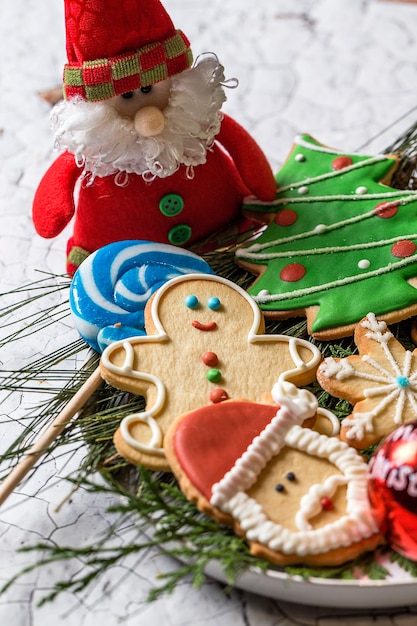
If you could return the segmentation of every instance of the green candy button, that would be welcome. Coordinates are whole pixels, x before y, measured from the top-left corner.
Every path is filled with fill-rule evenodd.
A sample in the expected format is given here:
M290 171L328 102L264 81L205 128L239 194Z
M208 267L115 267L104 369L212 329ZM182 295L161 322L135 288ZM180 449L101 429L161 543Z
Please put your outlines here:
M206 375L207 379L211 382L215 383L220 381L222 377L220 370L219 370L215 368L211 368L207 371Z
M190 239L192 232L192 230L190 226L186 224L179 224L170 229L168 233L168 239L171 244L176 245L182 245L186 243Z
M173 194L168 194L162 197L159 203L159 208L162 214L168 217L172 217L177 215L183 210L184 206L184 202L181 196L177 194L171 193Z

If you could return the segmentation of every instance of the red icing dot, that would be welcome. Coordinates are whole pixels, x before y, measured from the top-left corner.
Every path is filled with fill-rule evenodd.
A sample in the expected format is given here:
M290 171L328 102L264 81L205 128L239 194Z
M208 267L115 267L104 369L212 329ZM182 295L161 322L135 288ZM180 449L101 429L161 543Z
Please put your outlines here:
M404 258L410 256L414 254L417 248L416 244L410 240L404 240L394 244L391 249L392 255L399 258Z
M289 209L283 209L277 213L275 219L275 223L280 226L287 226L291 225L297 221L298 217L297 213L293 210Z
M320 503L322 507L323 510L328 511L332 510L335 508L331 499L327 497L322 497L320 501Z
M332 169L335 170L340 170L350 166L353 162L352 158L348 156L339 156L332 161Z
M215 367L218 363L218 356L213 352L206 352L201 357L204 364L210 367Z
M295 282L303 278L306 273L306 268L302 264L296 263L292 263L283 268L280 273L280 277L282 281L289 282Z
M229 396L225 390L221 388L217 388L213 390L210 393L209 397L211 402L215 404L222 402L228 399Z
M390 202L380 202L374 209L376 216L385 219L391 218L397 214L398 210L399 202L394 203Z

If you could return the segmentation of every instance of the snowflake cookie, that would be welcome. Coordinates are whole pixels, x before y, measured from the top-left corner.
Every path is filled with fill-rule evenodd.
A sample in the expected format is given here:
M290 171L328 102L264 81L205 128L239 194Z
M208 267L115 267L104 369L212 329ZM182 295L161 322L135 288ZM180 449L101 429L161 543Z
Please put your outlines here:
M417 351L410 352L399 343L390 331L384 321L378 320L372 312L357 325L355 333L355 341L360 353L344 358L327 357L321 364L317 373L318 381L324 389L334 396L345 399L354 405L352 413L341 422L341 438L355 448L364 449L379 442L399 425L417 418Z

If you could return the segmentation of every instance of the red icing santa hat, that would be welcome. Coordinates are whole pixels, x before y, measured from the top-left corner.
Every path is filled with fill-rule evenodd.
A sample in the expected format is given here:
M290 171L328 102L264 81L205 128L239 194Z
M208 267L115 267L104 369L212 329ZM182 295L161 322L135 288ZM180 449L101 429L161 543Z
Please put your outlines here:
M190 481L207 500L211 498L213 485L221 480L248 448L253 441L266 427L276 415L279 407L275 405L267 405L244 401L233 400L205 406L189 413L180 420L175 428L174 443L175 455L184 472Z
M77 96L90 101L98 101L154 84L189 68L192 62L192 55L188 39L180 30L176 30L169 16L158 0L65 0L65 13L68 63L64 67L64 94L66 98Z

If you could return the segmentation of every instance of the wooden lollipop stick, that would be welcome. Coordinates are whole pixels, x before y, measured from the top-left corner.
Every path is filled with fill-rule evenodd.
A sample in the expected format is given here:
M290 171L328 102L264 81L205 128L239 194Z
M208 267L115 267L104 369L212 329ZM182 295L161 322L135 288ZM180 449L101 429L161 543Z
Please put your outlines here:
M34 465L40 456L44 454L48 448L64 429L65 427L83 407L91 396L99 386L102 381L100 373L100 368L98 367L80 388L73 397L40 437L28 451L22 459L0 485L0 506L20 483Z

